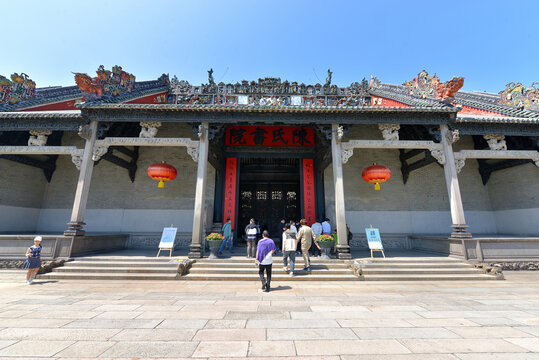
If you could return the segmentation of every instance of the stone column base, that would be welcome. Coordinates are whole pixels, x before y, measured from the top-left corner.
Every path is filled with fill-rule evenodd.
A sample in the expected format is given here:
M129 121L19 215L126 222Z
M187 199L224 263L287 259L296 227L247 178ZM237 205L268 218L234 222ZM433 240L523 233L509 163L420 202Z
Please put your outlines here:
M68 229L64 231L64 235L67 236L81 236L85 235L85 230L83 230L84 225L87 225L83 222L68 222L67 225L68 225Z
M339 259L351 259L350 249L349 245L337 245L337 254Z
M193 259L199 259L203 257L202 248L201 244L191 244L190 247L190 251L188 254L188 258Z
M453 232L451 234L450 238L455 239L470 239L472 238L472 234L468 232L468 228L470 227L464 224L453 224L451 227L453 228Z

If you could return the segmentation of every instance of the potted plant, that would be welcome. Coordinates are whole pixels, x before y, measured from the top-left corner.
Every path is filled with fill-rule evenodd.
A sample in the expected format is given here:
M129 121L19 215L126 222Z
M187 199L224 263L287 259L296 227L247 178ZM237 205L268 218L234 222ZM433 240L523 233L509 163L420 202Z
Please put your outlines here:
M217 254L221 244L224 239L224 235L217 233L211 233L205 237L206 243L207 243L210 250L210 254L209 258L212 259L218 258Z
M323 234L316 238L316 241L322 250L322 253L321 258L326 259L330 259L331 257L329 256L331 248L333 248L333 247L335 243L335 239L332 235Z

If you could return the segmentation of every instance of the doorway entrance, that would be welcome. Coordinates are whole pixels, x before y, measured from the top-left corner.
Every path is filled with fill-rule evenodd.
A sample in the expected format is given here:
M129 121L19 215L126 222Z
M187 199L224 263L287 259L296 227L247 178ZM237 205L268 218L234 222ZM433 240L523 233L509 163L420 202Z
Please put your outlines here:
M240 171L239 198L238 235L244 235L244 229L251 218L255 219L260 226L260 231L269 230L271 238L279 236L282 232L280 220L298 220L301 215L301 203L299 159L265 158L249 158L241 160Z

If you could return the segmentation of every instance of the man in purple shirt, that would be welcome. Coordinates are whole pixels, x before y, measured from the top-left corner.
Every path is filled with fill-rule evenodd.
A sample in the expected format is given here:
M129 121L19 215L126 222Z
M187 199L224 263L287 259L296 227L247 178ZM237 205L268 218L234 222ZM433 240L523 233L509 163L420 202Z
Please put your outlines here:
M269 236L269 232L265 229L262 234L262 239L258 243L255 264L259 266L259 274L262 284L262 289L265 293L270 291L271 274L272 270L272 254L276 251L276 247L274 242ZM266 271L266 275L267 281L264 277L264 271Z

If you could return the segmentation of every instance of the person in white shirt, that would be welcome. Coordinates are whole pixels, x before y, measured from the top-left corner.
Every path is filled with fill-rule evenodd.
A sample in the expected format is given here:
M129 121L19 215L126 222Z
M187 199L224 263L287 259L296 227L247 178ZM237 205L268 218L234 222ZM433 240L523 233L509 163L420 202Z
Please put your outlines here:
M282 240L283 262L283 270L288 273L288 259L290 259L290 276L294 276L294 269L297 245L296 233L290 230L290 224L286 224L282 236Z
M327 218L325 218L324 222L322 224L322 233L330 235L331 233L331 229L330 220Z
M290 230L296 233L296 235L298 231L296 225L295 227L295 223L294 220L290 220Z

